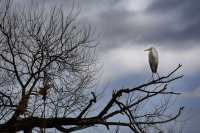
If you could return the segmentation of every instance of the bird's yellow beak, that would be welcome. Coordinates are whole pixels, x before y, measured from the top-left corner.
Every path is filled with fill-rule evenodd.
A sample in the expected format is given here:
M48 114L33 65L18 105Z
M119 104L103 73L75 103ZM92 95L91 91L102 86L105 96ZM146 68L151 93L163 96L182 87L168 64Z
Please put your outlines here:
M150 48L146 49L143 51L150 51Z

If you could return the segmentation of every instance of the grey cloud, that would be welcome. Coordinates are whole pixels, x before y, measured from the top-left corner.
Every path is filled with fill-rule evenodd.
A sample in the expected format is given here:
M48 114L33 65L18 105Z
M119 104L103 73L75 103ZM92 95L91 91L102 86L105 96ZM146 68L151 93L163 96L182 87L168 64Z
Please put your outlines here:
M125 4L120 0L109 0L111 1L103 0L102 1L96 0L86 0L82 1L80 0L76 2L80 5L81 12L80 16L83 15L82 20L86 23L90 23L96 30L96 32L100 34L101 38L99 39L102 45L103 49L106 49L123 45L130 43L134 45L143 44L149 44L154 43L162 45L166 45L176 47L178 46L189 47L192 45L198 45L198 43L187 44L186 41L193 41L198 42L200 39L200 18L198 14L200 9L198 6L200 5L200 1L196 0L154 0L152 4L145 10L141 13L136 12L127 10L125 6L120 6L120 4ZM41 4L52 5L57 5L61 4L65 10L69 9L72 5L72 1L68 0L60 0L56 1L52 0L35 0ZM142 18L137 16L142 14L145 20L138 20ZM140 23L145 23L144 25ZM19 1L25 1L21 0ZM28 1L31 2L31 0Z
M192 17L198 17L198 11L200 10L199 6L200 2L199 0L154 0L154 2L149 6L147 10L152 12L159 13L164 13L169 12L173 10L179 12L181 11L183 16Z
M162 40L166 40L164 39L177 41L194 40L199 41L200 29L200 20L199 13L200 9L199 4L200 6L200 1L198 0L157 0L148 8L148 12L155 13L164 14L168 14L173 13L178 15L176 16L181 18L177 22L179 25L176 26L183 25L184 25L184 28L181 30L175 30L177 29L172 30L168 30L167 28L163 31L161 31L159 32L160 36L158 37ZM171 27L170 26L170 25L166 25L166 27Z
M149 17L145 20L147 24L146 26L143 26L138 23L138 13L133 11L129 11L125 9L117 8L114 5L106 7L109 9L99 12L93 16L86 18L97 27L97 31L101 33L103 42L106 46L104 47L110 47L114 46L114 47L122 45L128 42L134 44L143 44L156 43L175 47L179 46L186 47L191 47L191 45L198 45L198 43L189 44L184 42L189 41L193 41L198 42L200 38L200 18L198 14L200 10L199 5L200 5L200 1L196 0L189 0L191 1L185 0L155 0L142 14L145 16ZM100 10L97 5L95 10ZM152 20L147 19L153 19L153 23Z
M183 0L166 0L168 1L164 0L154 0L154 2L148 7L148 11L152 11L157 13L158 12L163 12L161 13L172 10L176 10L186 2Z
M138 25L137 20L138 13L133 11L129 11L123 8L123 6L117 6L115 5L124 4L122 0L86 0L78 0L74 2L78 4L82 10L81 14L93 14L89 16L87 15L84 19L96 27L98 32L100 33L102 37L101 39L103 43L113 45L121 45L122 43L131 42L136 44L140 43L144 44L158 42L156 43L170 44L166 42L170 42L172 44L183 45L181 42L188 40L199 41L200 29L200 19L199 15L200 7L199 8L200 2L199 0L154 0L150 6L141 14L149 16L149 19L154 19L154 23L153 26L148 19L143 20L149 22L149 26L142 26ZM53 5L61 5L67 9L72 6L72 0L37 0L35 1L42 4ZM24 3L30 3L34 0L18 0ZM159 21L163 19L166 21ZM164 17L167 16L167 18Z

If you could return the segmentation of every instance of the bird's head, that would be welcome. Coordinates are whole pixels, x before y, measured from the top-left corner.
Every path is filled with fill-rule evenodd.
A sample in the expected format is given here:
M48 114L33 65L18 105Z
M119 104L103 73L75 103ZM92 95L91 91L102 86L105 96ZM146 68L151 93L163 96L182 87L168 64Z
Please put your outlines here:
M146 51L151 51L155 48L151 47L150 48L143 50Z

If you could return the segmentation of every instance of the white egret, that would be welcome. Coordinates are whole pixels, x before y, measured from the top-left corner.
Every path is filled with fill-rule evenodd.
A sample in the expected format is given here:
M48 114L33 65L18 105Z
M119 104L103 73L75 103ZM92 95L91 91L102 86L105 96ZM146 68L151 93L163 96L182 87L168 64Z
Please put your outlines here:
M153 74L157 74L159 78L159 76L157 72L158 65L159 61L158 53L156 49L153 47L149 47L151 48L144 50L150 52L148 53L149 63L152 73L152 78L153 76Z

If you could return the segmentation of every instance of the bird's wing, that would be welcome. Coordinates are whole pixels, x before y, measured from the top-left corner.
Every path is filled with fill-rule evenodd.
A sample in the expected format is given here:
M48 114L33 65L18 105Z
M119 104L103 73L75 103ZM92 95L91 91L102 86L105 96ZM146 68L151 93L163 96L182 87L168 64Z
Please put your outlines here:
M157 72L158 63L156 61L152 53L151 55L150 53L149 58L149 64L152 72L155 73Z
M152 51L153 57L155 61L155 64L158 64L159 62L159 58L157 50L154 48Z
M156 73L157 72L158 64L158 53L155 49L151 49L153 50L149 52L149 61L150 67L153 73Z

